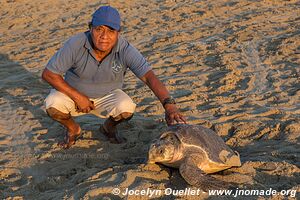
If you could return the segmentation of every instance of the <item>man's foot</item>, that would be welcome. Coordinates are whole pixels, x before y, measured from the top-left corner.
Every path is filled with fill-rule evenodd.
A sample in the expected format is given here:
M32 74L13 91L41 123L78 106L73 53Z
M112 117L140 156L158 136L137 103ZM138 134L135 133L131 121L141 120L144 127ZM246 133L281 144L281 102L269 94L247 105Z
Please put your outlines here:
M101 123L99 130L102 133L108 138L111 143L118 144L126 142L126 139L122 137L119 136L116 128L113 128L116 130L107 130L107 128L103 125Z
M75 133L71 133L67 131L66 132L64 138L64 140L58 143L58 147L59 146L62 148L67 149L69 148L76 143L76 142L82 135L82 134L80 127L78 132L74 134Z

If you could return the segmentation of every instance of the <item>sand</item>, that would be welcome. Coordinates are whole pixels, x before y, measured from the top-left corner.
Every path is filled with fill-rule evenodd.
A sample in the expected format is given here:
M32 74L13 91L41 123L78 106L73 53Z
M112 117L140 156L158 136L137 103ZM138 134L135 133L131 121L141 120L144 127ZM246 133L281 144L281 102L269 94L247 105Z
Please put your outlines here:
M136 191L149 189L163 191L168 188L177 189L184 189L188 187L176 170L159 165L145 165L144 160L146 156L149 143L168 127L164 124L164 111L158 100L146 86L131 73L127 74L124 90L130 95L137 104L137 111L132 120L119 126L122 135L128 139L127 143L119 145L111 144L98 132L98 127L104 120L88 115L76 119L82 127L84 135L71 149L63 150L57 146L57 142L62 140L64 129L46 115L43 101L51 87L40 79L40 74L51 57L71 35L87 30L92 11L101 5L109 4L119 9L122 16L123 34L147 59L156 73L165 84L178 103L178 105L190 124L199 124L215 130L229 146L240 153L243 165L239 168L235 168L213 175L217 178L238 184L240 189L280 190L291 190L300 192L300 148L299 144L300 128L300 17L300 1L247 0L185 1L181 0L153 1L136 0L124 1L103 1L87 0L77 1L1 0L0 19L0 112L0 199L7 199L232 199L232 196L211 196L202 192L198 195L153 195L112 195L113 188L119 188L122 193L128 188ZM253 195L234 199L296 199L296 195Z

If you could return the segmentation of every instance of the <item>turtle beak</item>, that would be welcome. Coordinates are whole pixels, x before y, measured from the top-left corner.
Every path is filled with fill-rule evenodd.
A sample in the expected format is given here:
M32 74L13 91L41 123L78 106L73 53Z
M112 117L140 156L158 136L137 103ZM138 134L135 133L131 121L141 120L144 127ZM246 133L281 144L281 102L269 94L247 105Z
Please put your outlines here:
M152 155L149 153L147 161L147 164L154 164L155 162L155 160L154 160Z
M147 162L147 164L155 164L155 161L151 160L148 159Z
M154 164L155 163L155 159L153 157L153 153L155 152L156 144L154 143L152 143L149 149L148 157L147 162L149 164Z

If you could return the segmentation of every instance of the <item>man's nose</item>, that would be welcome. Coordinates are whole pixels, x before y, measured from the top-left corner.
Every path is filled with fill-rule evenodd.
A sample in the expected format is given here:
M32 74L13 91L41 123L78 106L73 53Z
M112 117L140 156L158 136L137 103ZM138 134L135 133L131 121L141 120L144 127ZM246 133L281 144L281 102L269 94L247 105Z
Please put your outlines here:
M108 32L109 31L105 30L101 32L100 35L101 38L108 38Z

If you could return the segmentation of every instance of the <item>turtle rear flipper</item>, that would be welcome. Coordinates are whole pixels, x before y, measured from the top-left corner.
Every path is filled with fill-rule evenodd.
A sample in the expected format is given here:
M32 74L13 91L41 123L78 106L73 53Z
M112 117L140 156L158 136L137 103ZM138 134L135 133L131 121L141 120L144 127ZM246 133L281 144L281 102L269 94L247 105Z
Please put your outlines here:
M198 187L204 191L212 190L229 189L231 185L226 182L217 179L208 175L196 166L195 161L194 162L195 157L191 158L188 158L185 163L181 164L179 171L181 175L185 180L190 185Z

